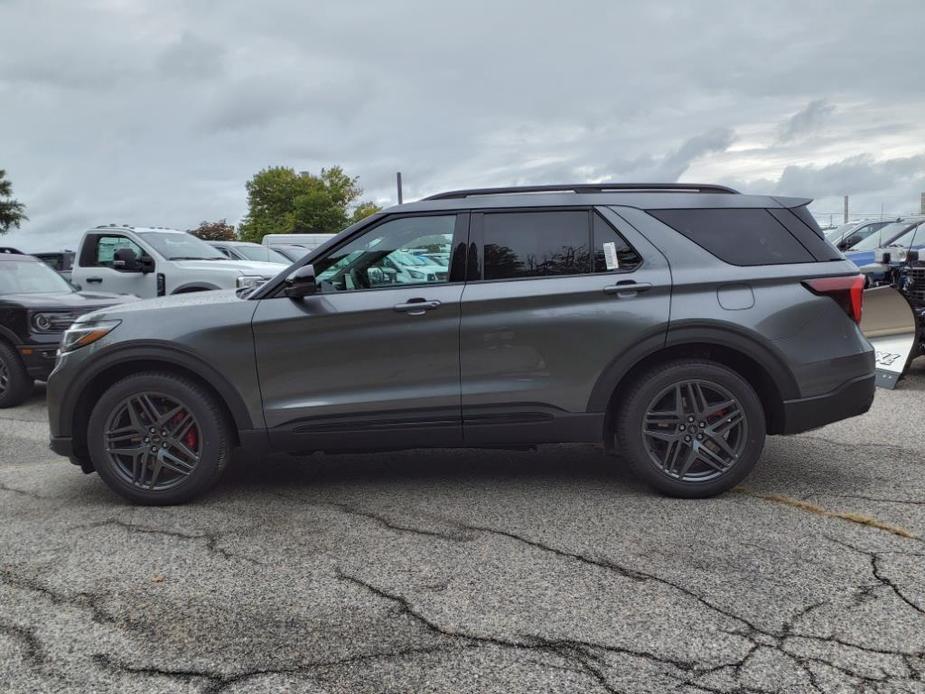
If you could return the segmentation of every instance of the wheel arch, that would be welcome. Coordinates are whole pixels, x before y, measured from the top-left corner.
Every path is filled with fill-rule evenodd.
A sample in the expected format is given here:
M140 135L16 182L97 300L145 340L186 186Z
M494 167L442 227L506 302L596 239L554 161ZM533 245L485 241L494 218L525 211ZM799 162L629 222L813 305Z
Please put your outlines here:
M73 437L75 453L79 456L86 456L86 431L93 405L104 391L123 377L145 371L161 371L183 376L199 384L216 397L217 401L233 425L236 444L240 442L240 431L254 429L254 424L242 396L219 372L195 355L164 347L146 346L121 350L101 360L88 369L65 397L61 420L70 425L69 434Z
M599 379L592 392L588 407L589 412L605 411L605 444L610 445L609 434L613 429L613 418L620 396L635 379L659 364L685 357L705 359L727 366L745 379L757 392L765 411L767 431L770 435L784 430L784 400L800 397L796 381L777 355L752 338L724 327L720 329L709 327L693 327L670 331L662 345L653 348L652 344L641 343L637 348L617 358Z
M180 286L174 289L171 293L171 295L204 291L220 290L220 287L213 285L200 282L192 282Z

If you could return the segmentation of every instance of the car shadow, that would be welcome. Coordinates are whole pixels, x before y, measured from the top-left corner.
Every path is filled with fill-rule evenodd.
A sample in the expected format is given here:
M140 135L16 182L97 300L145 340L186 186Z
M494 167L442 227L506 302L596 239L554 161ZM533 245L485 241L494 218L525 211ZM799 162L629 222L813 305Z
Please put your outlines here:
M451 449L417 450L360 454L317 454L306 456L271 455L258 459L238 456L224 475L220 487L228 491L247 488L351 486L381 483L460 483L469 480L508 482L519 480L548 483L581 483L614 484L635 490L643 488L621 458L605 454L600 448L590 445L561 445L557 446L540 446L536 450L516 451L493 449Z

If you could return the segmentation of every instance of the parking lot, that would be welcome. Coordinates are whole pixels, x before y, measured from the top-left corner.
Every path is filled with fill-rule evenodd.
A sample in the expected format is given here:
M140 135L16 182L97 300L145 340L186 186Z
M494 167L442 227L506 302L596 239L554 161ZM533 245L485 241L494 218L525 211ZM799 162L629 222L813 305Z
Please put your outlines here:
M198 504L172 508L137 508L126 505L101 483L48 452L43 389L25 405L0 413L0 687L3 691L336 692L667 692L779 691L784 692L925 692L925 361L920 360L897 391L880 391L870 414L797 437L770 438L758 470L737 491L708 501L680 501L651 495L612 459L588 446L552 446L533 452L477 451L415 452L241 461L215 492Z

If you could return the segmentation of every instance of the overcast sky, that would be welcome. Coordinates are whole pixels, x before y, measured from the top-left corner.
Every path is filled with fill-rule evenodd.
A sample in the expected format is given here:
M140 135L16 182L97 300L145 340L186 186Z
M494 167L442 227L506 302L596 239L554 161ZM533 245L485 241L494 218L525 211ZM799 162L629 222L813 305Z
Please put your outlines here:
M610 180L722 182L747 191L814 197L814 212L838 212L845 193L857 212L897 214L918 211L925 175L925 2L637 2L487 1L157 0L0 0L0 168L5 168L31 220L1 241L34 251L71 246L87 226L113 222L184 227L223 217L236 224L246 210L245 181L266 165L287 165L303 171L338 163L361 180L368 197L387 205L395 202L394 171L403 171L406 199L461 186Z

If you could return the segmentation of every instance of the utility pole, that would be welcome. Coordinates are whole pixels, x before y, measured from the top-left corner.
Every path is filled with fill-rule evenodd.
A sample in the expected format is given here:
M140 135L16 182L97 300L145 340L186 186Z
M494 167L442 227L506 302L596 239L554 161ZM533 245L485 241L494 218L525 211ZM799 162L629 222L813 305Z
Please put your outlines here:
M844 199L844 223L848 223L849 219L849 196L845 194Z
M397 196L398 204L402 204L403 202L402 179L402 175L400 171L396 173Z

